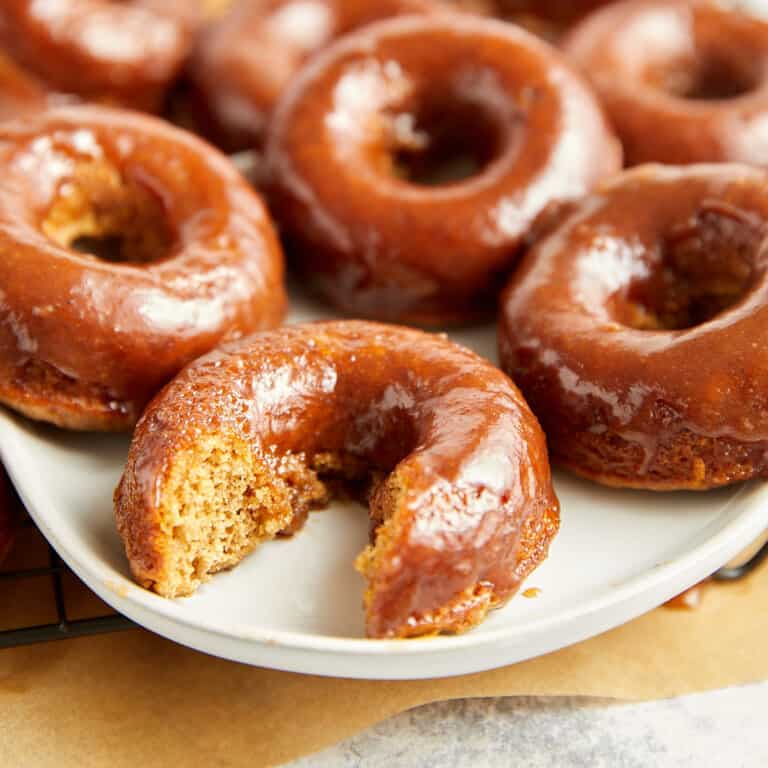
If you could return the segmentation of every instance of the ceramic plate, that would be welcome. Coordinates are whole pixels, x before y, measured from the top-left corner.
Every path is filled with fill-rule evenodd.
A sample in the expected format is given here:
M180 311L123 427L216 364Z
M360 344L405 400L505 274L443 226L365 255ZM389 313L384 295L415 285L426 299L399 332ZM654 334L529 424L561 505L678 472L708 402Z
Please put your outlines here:
M562 527L547 561L528 580L524 588L537 588L534 599L520 595L466 635L406 641L376 641L363 638L362 582L351 562L367 541L366 510L349 502L312 514L304 530L292 539L267 543L232 571L219 574L189 599L166 600L133 585L113 522L112 492L121 472L129 444L126 436L74 434L35 424L0 410L0 455L36 523L68 564L102 599L136 622L171 639L209 653L255 665L314 674L369 678L421 678L474 672L526 659L569 645L620 624L664 602L720 567L768 526L768 485L755 483L704 494L654 494L606 489L559 473L555 479L562 506ZM491 358L496 354L493 327L454 334L455 338ZM320 318L321 312L304 300L297 300L291 320Z

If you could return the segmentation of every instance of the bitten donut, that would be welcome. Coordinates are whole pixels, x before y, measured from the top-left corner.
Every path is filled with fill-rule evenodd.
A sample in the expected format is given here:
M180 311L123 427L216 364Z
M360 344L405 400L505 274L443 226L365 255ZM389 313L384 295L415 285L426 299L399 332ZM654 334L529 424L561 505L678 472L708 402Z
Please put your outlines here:
M0 126L0 401L32 417L75 429L123 429L132 426L146 401L187 362L212 348L219 340L280 324L285 304L282 255L264 206L225 157L193 137L157 119L129 112L95 107L69 107Z
M192 81L197 92L196 105L203 110L202 129L220 144L233 151L258 147L263 140L267 119L280 96L309 56L327 45L336 38L373 21L403 14L435 12L439 5L429 0L243 0L204 36L190 66Z
M500 326L500 352L504 369L512 375L545 428L554 460L591 479L610 485L658 490L705 489L768 474L768 194L768 173L743 165L713 164L676 167L642 166L613 179L582 200L562 225L532 247L503 296Z
M631 0L616 3L589 16L569 34L563 46L567 56L589 76L624 144L627 163L661 162L674 164L735 161L768 166L768 22L711 2L668 0Z
M490 363L445 338L410 329L358 321L337 321L284 328L229 344L189 365L152 402L137 425L124 474L115 493L116 518L134 577L142 585L168 597L189 594L218 571L234 566L261 541L296 526L311 508L323 507L338 484L360 488L368 478L373 543L357 558L356 567L367 578L366 627L369 637L400 637L467 630L516 592L522 580L545 558L559 524L559 506L552 488L544 435L513 383Z
M426 324L469 322L494 313L497 294L538 214L551 202L577 196L621 164L620 149L589 89L551 47L514 25L464 14L453 13L426 18L413 17L376 23L335 43L302 70L273 115L265 156L268 197L296 265L313 285L342 311L361 316Z
M24 68L45 82L52 90L79 95L85 99L149 110L159 109L167 90L185 62L191 48L199 16L194 2L183 0L129 0L122 2L107 0L68 0L64 2L41 2L33 0L4 0L0 6L0 44Z

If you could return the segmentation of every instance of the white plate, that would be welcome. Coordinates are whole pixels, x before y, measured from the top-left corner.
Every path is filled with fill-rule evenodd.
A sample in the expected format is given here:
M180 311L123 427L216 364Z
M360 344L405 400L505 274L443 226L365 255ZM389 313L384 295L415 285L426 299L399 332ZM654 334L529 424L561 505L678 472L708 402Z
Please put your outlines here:
M620 624L664 602L720 567L768 526L768 486L756 483L705 494L654 494L606 489L560 474L555 481L562 506L562 528L545 563L525 583L542 591L535 599L519 596L467 635L407 641L377 641L363 639L362 581L352 568L353 557L366 543L367 517L362 507L342 502L312 515L304 530L293 539L268 543L230 572L219 574L192 597L171 602L133 585L114 525L111 497L127 452L128 437L73 434L38 425L0 410L0 455L35 521L69 566L106 602L140 624L171 639L206 652L255 665L325 675L372 678L421 678L475 672L526 659L569 645ZM493 358L496 337L492 327L454 334L455 338ZM320 317L321 312L302 300L292 320Z

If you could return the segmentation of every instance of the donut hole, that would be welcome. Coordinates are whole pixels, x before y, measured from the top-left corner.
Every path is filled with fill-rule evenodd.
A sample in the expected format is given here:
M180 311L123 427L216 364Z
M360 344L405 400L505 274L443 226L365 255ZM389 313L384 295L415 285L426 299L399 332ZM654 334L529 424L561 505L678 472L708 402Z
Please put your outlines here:
M690 100L725 100L738 98L755 90L759 84L759 75L753 62L731 56L714 53L708 53L700 56L694 64L670 69L665 78L665 87L668 92L677 97Z
M160 198L144 185L134 180L124 178L114 167L103 163L82 163L77 166L73 175L60 185L57 196L42 222L42 230L52 241L65 248L110 262L147 263L160 260L167 256L173 243L173 236L165 209Z
M640 330L680 330L706 323L742 300L756 282L755 254L763 240L762 232L756 223L731 212L704 209L682 225L675 227L660 243L650 260L650 268L647 276L631 283L625 299L619 300L614 308L617 319L625 325Z
M481 173L498 155L501 142L500 131L495 122L476 104L459 102L429 101L413 112L403 112L392 117L392 169L395 176L414 185L435 186L459 182Z

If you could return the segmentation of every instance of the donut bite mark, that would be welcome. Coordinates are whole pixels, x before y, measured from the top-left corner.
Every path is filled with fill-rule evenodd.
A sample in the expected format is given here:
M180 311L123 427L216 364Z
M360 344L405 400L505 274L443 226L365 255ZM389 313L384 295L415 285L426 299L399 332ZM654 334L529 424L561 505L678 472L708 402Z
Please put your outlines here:
M553 460L581 475L606 485L658 490L702 490L768 474L768 173L743 165L712 164L676 167L642 166L616 177L579 202L566 220L531 249L503 295L500 323L500 354L503 368L514 377L546 431Z
M621 166L620 149L589 89L553 48L513 25L454 12L440 17L401 19L376 23L335 43L311 62L292 84L273 115L265 153L268 197L294 262L314 288L339 309L353 315L428 325L474 322L494 314L498 292L537 216L551 202L575 197Z
M516 592L521 582L545 557L559 524L558 502L552 489L544 436L517 389L504 374L481 357L443 338L411 329L358 321L340 321L282 328L228 344L187 366L150 404L136 428L125 471L115 494L116 519L135 580L168 598L189 594L219 570L232 567L264 540L299 526L308 510L324 506L339 484L358 493L367 486L373 541L355 563L369 584L365 594L366 630L369 637L402 637L468 630Z
M201 141L155 118L98 107L71 107L0 125L0 166L4 171L0 194L0 401L31 417L73 429L119 430L131 428L145 404L184 364L214 347L220 340L279 325L285 309L282 254L267 213L259 199L227 159Z
M703 0L626 0L597 11L572 30L563 43L564 53L589 77L623 143L628 166L650 161L677 164L704 162L740 162L768 166L768 23L736 9Z

